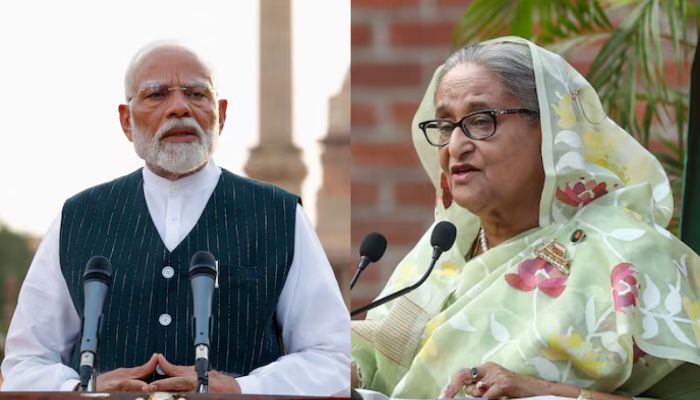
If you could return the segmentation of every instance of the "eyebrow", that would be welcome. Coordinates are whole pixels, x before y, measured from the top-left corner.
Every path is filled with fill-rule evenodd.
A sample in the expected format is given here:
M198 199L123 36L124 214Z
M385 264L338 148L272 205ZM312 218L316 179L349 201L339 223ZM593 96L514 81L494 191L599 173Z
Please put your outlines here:
M484 101L476 101L467 103L466 109L468 110L465 115L472 112L493 108L494 107ZM443 102L436 107L435 114L437 115L441 114L445 114L449 112L448 108Z
M170 87L170 85L160 81L147 81L142 83L138 89L138 93L142 92L143 90L155 87ZM203 86L213 90L213 87L207 82L199 79L195 79L184 83L181 87Z

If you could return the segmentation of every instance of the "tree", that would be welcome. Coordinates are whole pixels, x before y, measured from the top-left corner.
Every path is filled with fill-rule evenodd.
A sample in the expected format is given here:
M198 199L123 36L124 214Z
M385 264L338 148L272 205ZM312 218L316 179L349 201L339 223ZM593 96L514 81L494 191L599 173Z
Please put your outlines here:
M0 222L0 281L3 290L0 291L0 302L2 313L2 318L0 324L0 356L4 357L4 350L5 334L8 328L10 319L15 307L18 293L19 283L23 280L30 263L33 256L33 252L29 245L29 238L12 231Z

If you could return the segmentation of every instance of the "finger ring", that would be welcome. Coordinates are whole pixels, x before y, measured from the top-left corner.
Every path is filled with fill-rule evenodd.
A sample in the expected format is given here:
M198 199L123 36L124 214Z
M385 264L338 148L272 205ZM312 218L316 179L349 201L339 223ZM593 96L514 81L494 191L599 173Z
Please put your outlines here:
M489 388L488 384L484 383L486 382L479 381L476 383L476 387L478 391L482 393L488 390Z
M477 378L478 374L478 372L477 368L473 367L470 370L471 376L473 379Z

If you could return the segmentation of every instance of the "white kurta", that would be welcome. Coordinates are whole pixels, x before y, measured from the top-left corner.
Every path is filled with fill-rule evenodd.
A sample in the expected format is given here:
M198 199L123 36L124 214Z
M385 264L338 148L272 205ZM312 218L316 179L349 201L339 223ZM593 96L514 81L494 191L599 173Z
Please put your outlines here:
M272 364L255 369L247 376L236 378L243 393L302 395L330 395L342 392L349 393L349 375L350 319L328 261L313 227L300 206L296 208L294 257L276 309L287 353ZM78 373L67 365L80 336L80 321L61 271L59 253L60 214L48 230L35 255L19 294L18 303L6 338L6 355L1 367L4 380L2 390L71 390L78 382ZM145 199L152 219L165 246L171 251L187 236L198 220L217 184L221 171L211 159L205 168L193 175L174 181L159 177L145 167L143 171Z

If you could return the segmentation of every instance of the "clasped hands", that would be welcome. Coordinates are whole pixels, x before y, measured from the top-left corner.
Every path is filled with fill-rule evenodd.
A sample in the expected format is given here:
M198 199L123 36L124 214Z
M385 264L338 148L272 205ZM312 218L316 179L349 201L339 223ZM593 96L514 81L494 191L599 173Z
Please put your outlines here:
M156 391L177 392L191 392L195 390L197 385L197 376L193 366L179 366L171 364L163 355L155 353L145 364L131 368L121 368L98 375L96 383L97 391L103 392L118 391L129 391L152 392ZM216 371L212 369L209 373L209 393L240 393L240 387L235 378ZM168 378L148 383L143 380L152 375L158 365Z

